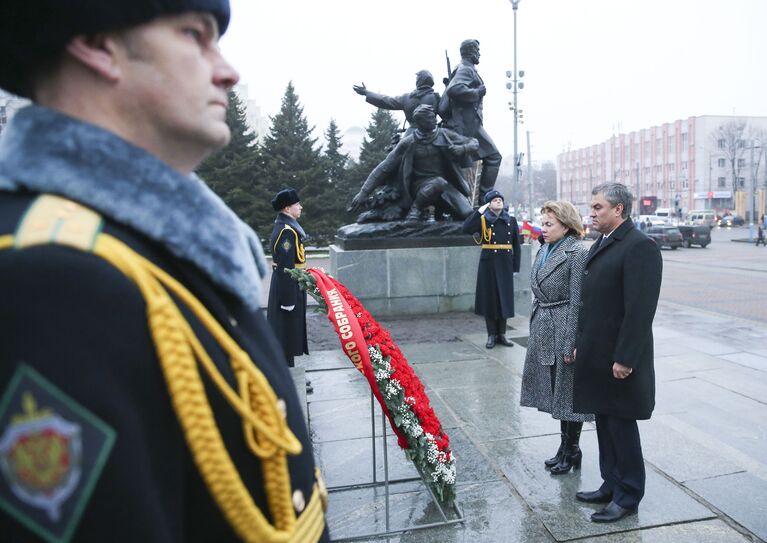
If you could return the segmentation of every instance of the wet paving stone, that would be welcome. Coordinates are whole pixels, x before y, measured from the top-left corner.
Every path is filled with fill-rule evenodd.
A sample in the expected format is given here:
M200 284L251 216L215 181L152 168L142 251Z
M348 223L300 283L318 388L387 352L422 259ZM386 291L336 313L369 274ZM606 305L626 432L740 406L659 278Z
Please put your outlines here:
M377 438L375 444L376 472L373 476L373 443L369 437L329 442L315 442L315 454L320 460L320 468L329 487L367 484L385 479L384 460L381 438ZM457 481L459 485L476 482L486 482L503 480L504 475L488 460L484 448L473 443L462 429L456 428L448 432L452 451L455 455L457 463ZM389 480L417 477L417 472L398 445L394 436L389 434L387 442Z
M723 452L718 441L710 439L692 439L691 435L697 437L694 432L682 433L674 428L683 423L673 415L654 416L650 421L640 421L639 425L645 459L674 480L681 482L712 477L742 471L744 468Z
M577 491L597 489L601 483L598 465L598 451L595 432L584 432L581 441L584 457L581 470L575 470L566 475L554 476L543 466L543 461L556 451L557 441L551 437L530 438L500 441L487 445L489 454L499 463L504 473L526 502L534 511L557 541L561 541L616 532L636 530L648 527L711 518L716 515L648 466L645 498L640 505L638 514L611 524L591 523L589 516L603 506L584 504L576 501L574 497Z
M520 379L516 377L507 385L489 385L482 388L440 389L439 394L456 415L459 420L467 424L467 432L478 442L485 442L513 437L559 433L559 423L553 420L550 415L530 408L520 408L519 403Z
M554 541L534 514L521 503L507 482L493 482L489 483L472 483L458 487L458 503L466 520L459 524L413 531L389 537L374 537L354 539L361 542L430 543L494 543L507 542L530 543L548 543ZM385 530L385 504L381 490L366 490L331 494L328 521L331 537L335 539ZM391 529L397 529L427 524L441 520L441 516L425 491L398 494L390 498ZM452 514L447 518L456 518Z
M308 396L309 401L313 402L325 400L335 400L370 397L370 387L367 381L361 373L349 363L349 367L345 369L322 371L314 371L307 374L307 378L311 379L315 391Z
M745 543L749 540L737 531L723 522L718 520L703 521L651 528L596 537L579 540L583 543Z
M511 372L496 360L483 358L471 360L452 361L441 364L427 364L419 365L414 369L423 382L428 384L430 389L465 388L480 389L487 386L510 387L519 381Z
M460 341L447 343L439 344L422 343L424 344L412 344L400 345L401 350L411 364L415 365L435 363L441 363L465 360L474 360L483 355L473 345Z
M767 540L767 481L747 473L740 473L707 479L689 482L685 485L761 539Z

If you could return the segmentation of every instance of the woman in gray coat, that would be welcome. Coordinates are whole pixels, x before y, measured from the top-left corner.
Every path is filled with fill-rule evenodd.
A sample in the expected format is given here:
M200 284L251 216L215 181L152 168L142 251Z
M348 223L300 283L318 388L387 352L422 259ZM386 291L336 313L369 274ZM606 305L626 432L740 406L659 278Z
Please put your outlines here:
M531 273L531 286L534 296L531 314L529 339L523 375L520 404L524 406L535 407L561 421L561 441L556 456L545 461L552 474L565 474L573 467L580 468L582 454L578 445L583 422L595 420L592 414L573 413L574 354L577 330L582 275L585 267L588 251L578 240L583 237L583 229L580 215L571 203L563 201L544 203L542 210L542 230L545 243L538 252Z

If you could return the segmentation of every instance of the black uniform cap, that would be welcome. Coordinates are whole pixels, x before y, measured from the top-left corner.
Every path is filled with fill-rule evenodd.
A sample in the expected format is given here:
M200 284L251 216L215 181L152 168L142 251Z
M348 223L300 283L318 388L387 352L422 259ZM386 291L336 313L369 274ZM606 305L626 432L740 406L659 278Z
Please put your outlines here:
M279 211L288 206L298 203L300 199L296 190L291 188L284 188L278 192L271 202L274 210Z
M495 190L490 190L492 191L487 192L484 197L484 203L490 203L493 199L498 198L500 198L505 201L504 197L503 196L499 191Z
M147 22L159 16L195 12L210 12L217 20L220 34L224 33L228 25L230 16L229 0L0 0L0 88L21 96L29 97L31 91L29 87L30 79L34 71L55 58L72 37L128 28Z

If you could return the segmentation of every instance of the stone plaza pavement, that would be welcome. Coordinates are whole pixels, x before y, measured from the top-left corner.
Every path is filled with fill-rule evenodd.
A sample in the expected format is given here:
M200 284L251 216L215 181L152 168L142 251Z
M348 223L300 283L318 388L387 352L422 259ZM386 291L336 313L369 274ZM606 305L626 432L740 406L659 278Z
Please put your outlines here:
M440 343L415 343L399 345L426 386L431 402L449 435L458 463L457 502L465 516L465 523L354 541L427 542L539 542L572 541L595 543L640 542L738 542L767 540L767 326L756 321L741 320L661 301L654 325L656 361L657 405L652 420L640 422L647 473L647 491L637 515L613 524L591 524L588 516L599 507L574 501L576 490L593 490L600 484L594 424L585 424L581 444L584 454L582 469L563 476L551 476L542 463L557 450L559 424L548 415L518 405L527 333L527 319L521 316L509 322L516 347L485 350L485 334L475 333ZM297 359L296 381L303 394L303 368L315 391L306 396L308 421L320 465L330 488L372 482L371 404L368 385L338 349L319 351ZM328 520L333 540L384 530L385 517L384 490L380 486L331 491ZM390 526L392 530L439 521L439 515L421 484L409 482L390 485ZM389 431L388 447L389 475L392 480L416 476ZM377 480L383 479L383 453L378 439ZM429 327L429 316L411 321L413 327ZM376 433L381 433L381 417L377 410Z

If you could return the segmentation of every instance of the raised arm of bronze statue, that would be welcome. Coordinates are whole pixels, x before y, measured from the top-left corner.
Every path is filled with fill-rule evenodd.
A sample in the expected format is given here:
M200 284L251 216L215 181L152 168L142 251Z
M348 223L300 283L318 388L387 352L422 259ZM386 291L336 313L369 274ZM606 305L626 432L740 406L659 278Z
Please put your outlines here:
M404 112L406 119L411 126L413 125L413 113L418 106L423 104L432 106L436 110L438 106L440 98L438 93L433 89L434 81L432 74L427 70L422 70L416 73L416 88L409 93L396 96L390 96L373 92L368 90L363 83L362 86L353 86L355 92L366 97L367 102L379 108L389 110L400 110ZM412 129L408 129L408 134L411 130Z

